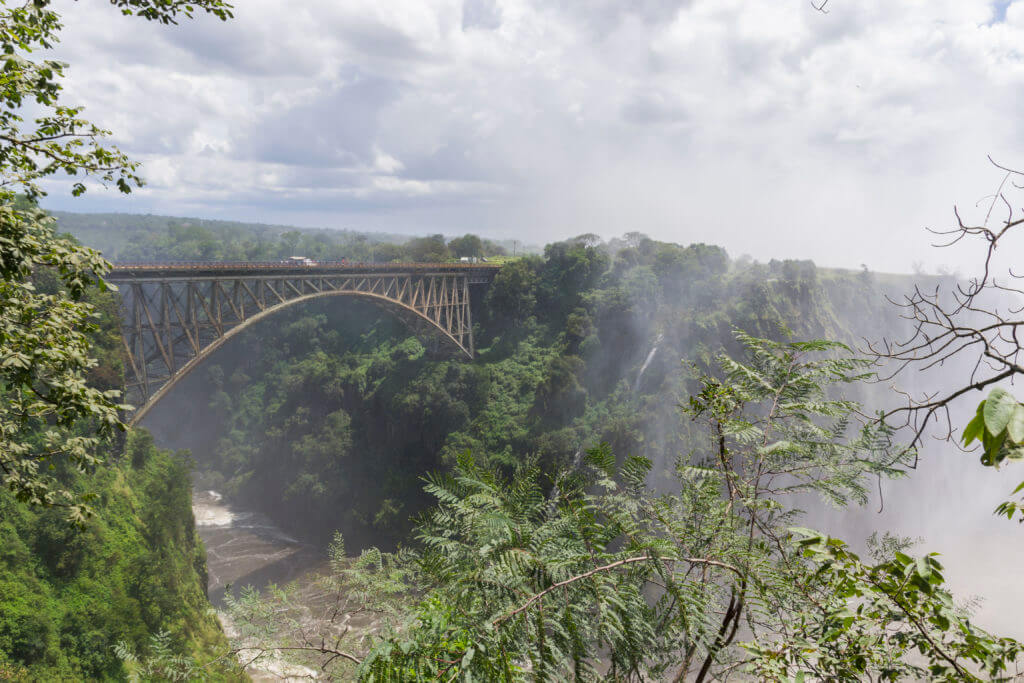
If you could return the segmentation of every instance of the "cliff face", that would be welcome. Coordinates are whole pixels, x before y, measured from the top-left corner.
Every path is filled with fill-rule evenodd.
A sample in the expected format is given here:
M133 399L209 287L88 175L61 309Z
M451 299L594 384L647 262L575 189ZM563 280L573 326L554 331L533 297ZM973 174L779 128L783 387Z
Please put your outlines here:
M83 530L69 525L61 509L29 509L0 492L0 675L37 680L88 680L125 678L123 667L113 648L121 640L137 651L146 652L153 634L167 632L176 652L193 654L201 661L211 659L228 645L205 597L205 554L197 538L192 514L188 461L183 455L157 450L146 432L135 432L128 437L123 459L91 475L68 476L76 488L93 492L96 515Z

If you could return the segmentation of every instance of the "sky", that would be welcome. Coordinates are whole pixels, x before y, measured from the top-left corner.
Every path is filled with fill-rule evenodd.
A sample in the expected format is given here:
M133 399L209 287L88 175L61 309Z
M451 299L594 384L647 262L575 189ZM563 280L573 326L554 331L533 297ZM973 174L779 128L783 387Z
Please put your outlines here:
M540 244L592 231L607 238L635 230L669 242L721 244L735 257L812 259L822 265L900 271L968 268L973 251L933 249L926 228L949 228L957 204L968 219L983 220L987 204L975 205L998 186L1003 176L987 159L1024 168L1024 0L830 0L820 13L806 0L309 0L236 0L236 19L225 23L203 15L172 28L122 16L106 3L56 0L67 22L57 56L70 64L65 101L86 106L86 117L113 131L114 142L142 163L147 186L128 198L101 189L71 200L65 183L54 183L45 207L64 210L138 212L415 234L468 232Z

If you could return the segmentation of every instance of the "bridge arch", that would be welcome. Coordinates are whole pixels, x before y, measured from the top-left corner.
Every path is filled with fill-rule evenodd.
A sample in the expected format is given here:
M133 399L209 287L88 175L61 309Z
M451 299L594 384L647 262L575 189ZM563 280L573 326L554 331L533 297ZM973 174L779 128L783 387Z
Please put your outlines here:
M122 338L127 359L126 400L137 407L129 422L136 425L175 385L236 334L288 307L324 297L347 296L372 301L395 313L419 336L435 336L458 355L471 359L474 354L470 308L470 286L489 283L497 269L447 264L401 264L389 267L335 264L296 267L277 264L181 264L173 265L118 265L108 278L121 292Z

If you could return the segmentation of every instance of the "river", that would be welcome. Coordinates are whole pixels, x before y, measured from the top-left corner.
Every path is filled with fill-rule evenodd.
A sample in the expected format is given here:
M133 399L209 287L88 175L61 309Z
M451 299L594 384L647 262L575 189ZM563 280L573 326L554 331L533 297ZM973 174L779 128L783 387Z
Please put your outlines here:
M225 502L220 494L215 491L206 490L193 492L193 510L199 534L206 547L209 579L208 593L211 603L218 608L223 606L226 587L230 585L237 589L250 585L261 589L272 583L281 585L297 580L310 579L328 566L322 550L293 538L276 527L271 520L261 513L241 509Z
M230 587L233 594L250 585L262 590L271 584L283 585L296 581L300 587L300 599L314 604L320 597L316 580L329 566L323 550L302 542L285 533L263 514L243 509L225 502L217 491L196 489L193 493L193 510L199 535L207 548L208 596L214 606L226 634L231 638L237 633L228 615L223 611L226 590ZM305 667L287 664L276 658L246 669L253 681L307 680L317 677L316 672Z

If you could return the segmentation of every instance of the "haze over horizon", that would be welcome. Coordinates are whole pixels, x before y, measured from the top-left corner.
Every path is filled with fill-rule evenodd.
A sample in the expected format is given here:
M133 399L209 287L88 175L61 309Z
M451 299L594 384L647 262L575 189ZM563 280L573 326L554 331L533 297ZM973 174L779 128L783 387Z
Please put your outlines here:
M985 155L1010 166L1024 164L1024 145L1012 115L1024 98L1024 0L830 1L824 14L803 1L664 0L543 3L536 0L460 0L333 3L317 0L290 7L264 0L237 5L235 22L186 21L174 31L117 21L115 14L60 0L67 28L58 54L70 62L67 102L85 104L87 117L114 131L114 140L143 166L149 186L127 198L99 190L73 201L60 181L44 205L58 210L134 212L416 234L470 232L540 244L590 231L607 238L636 229L662 241L720 243L733 257L809 258L822 265L896 272L973 264L974 252L933 250L924 227L948 227L954 203L969 210L1001 180Z

